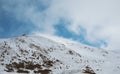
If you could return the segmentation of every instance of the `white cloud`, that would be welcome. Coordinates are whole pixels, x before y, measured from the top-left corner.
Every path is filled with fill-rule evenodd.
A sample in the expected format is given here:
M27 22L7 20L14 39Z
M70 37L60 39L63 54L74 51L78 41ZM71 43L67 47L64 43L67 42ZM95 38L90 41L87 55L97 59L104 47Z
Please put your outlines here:
M72 23L70 27L69 28L77 34L79 34L79 25L83 26L87 30L87 34L86 38L91 41L102 40L100 39L105 40L108 42L108 47L106 48L111 49L120 49L120 45L119 47L120 41L120 34L119 30L120 26L120 20L119 22L120 16L120 8L119 10L120 6L120 1L118 0L63 0L57 1L59 0L54 0L52 5L52 9L55 9L52 11L56 12L55 14L63 13L63 10L65 14L60 14L62 17L67 16L64 18L70 19L68 20L72 20Z
M48 12L50 11L46 9L48 9L50 4L49 5L50 1L48 0L35 0L37 1L31 0L16 0L18 1L14 0L3 0L2 7L5 11L11 13L9 14L13 13L11 14L16 17L17 20L28 23L28 24L31 23L39 27L40 28L42 28L39 30L43 30L40 32L46 33L53 34L55 31L53 27L57 21L59 19L55 18L57 17L53 15L49 15L52 14Z
M47 33L54 34L55 30L53 26L57 23L59 18L61 17L70 21L71 21L71 25L67 28L77 34L81 33L79 31L79 26L80 26L84 27L87 31L87 34L86 39L92 42L96 42L98 40L106 40L108 43L108 49L120 49L120 45L119 47L120 41L120 34L119 30L120 26L120 20L119 22L120 16L120 0L53 0L49 2L46 2L49 0L37 0L40 1L46 1L42 3L48 6L48 7L46 10L42 11L42 12L37 9L39 7L34 5L29 5L29 2L33 0L26 1L24 0L20 0L18 1L14 0L10 3L15 3L17 6L13 9L9 8L9 6L10 2L7 7L5 4L4 9L6 9L8 11L16 12L14 13L18 15L17 16L19 20L24 19L26 20L24 21L30 21L34 24L38 25L39 26L43 28L41 29L44 29L43 33ZM38 4L39 6L39 1ZM28 3L27 5L25 4ZM9 1L11 0L7 0Z

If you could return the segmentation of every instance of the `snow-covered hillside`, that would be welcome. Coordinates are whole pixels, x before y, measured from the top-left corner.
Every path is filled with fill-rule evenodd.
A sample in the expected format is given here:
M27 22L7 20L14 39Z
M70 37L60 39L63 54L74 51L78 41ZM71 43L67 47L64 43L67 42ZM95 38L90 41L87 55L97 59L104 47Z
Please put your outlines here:
M120 56L109 51L104 49L99 49L85 45L79 43L74 41L61 38L43 35L39 35L41 34L37 35L32 35L17 37L6 39L1 39L0 42L0 74L20 73L27 73L32 74L36 73L47 74L120 74Z

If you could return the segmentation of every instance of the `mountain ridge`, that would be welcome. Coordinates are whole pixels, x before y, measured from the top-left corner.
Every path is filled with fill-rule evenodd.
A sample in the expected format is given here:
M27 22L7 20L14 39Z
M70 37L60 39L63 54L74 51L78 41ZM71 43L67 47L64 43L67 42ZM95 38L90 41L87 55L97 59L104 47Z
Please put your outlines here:
M85 74L85 72L89 72L89 70L92 72L87 74L119 74L120 72L120 63L116 61L120 61L120 56L113 53L104 49L99 49L86 45L70 40L53 36L46 35L40 34L35 34L33 35L26 35L18 37L11 38L5 39L0 40L0 73L4 74L15 73L28 73L32 74L35 73L50 74L77 74L77 73L81 74Z

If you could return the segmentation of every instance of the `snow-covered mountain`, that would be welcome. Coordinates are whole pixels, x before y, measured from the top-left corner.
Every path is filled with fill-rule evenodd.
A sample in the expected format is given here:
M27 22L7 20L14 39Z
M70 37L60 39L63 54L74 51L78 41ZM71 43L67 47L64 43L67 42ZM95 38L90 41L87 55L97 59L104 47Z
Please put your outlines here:
M120 74L120 56L110 51L103 49L99 49L85 45L79 43L74 41L56 37L51 36L47 35L48 36L39 34L37 35L29 35L25 36L17 37L6 39L1 39L0 42L0 74L20 73L24 73L35 74L35 73L42 74Z

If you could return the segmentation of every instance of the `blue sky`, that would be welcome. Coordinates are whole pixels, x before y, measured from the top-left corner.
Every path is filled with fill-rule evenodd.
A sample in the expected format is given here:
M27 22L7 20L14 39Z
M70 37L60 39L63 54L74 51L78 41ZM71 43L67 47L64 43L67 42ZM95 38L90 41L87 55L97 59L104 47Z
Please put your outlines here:
M28 33L32 33L30 32L35 29L36 31L37 27L36 26L30 23L27 23L23 21L20 21L16 20L16 19L11 13L7 12L3 11L5 10L0 10L0 30L1 28L0 33L0 38L7 38L17 36L19 36L25 33L30 34Z
M113 49L118 49L119 51L120 47L119 45L120 41L119 39L120 37L119 29L120 25L120 21L119 23L120 16L119 12L120 12L119 6L120 1L116 0L102 0L98 1L94 0L90 1L88 0L84 1L80 0L36 0L0 0L0 38L8 38L16 36L20 36L23 34L27 34L40 33L47 34L64 37L65 38L73 39L73 40L81 42L81 43L100 48Z

